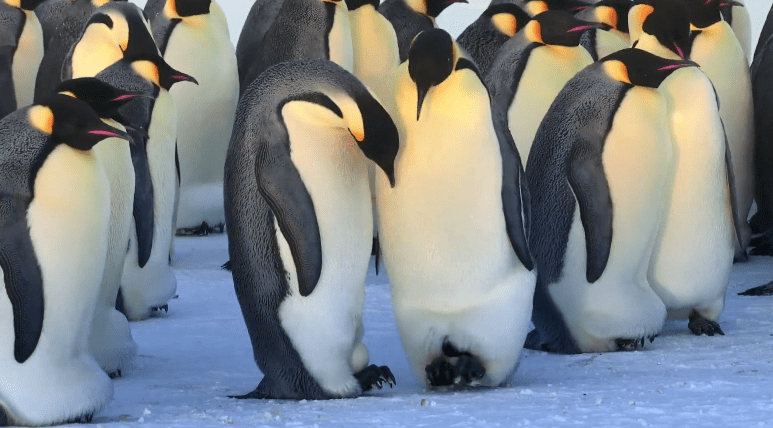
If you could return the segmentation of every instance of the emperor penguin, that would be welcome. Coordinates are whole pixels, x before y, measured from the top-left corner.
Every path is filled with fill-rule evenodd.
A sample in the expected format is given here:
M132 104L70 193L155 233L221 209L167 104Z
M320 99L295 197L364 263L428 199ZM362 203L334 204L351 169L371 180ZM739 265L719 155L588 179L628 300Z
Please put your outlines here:
M49 41L54 33L56 28L63 20L67 13L67 9L75 4L75 0L43 0L35 9L35 13L40 23L42 31L44 47L46 47Z
M223 175L226 153L234 120L239 93L239 86L236 57L223 11L216 1L208 0L192 0L184 1L168 0L164 8L152 22L154 37L165 60L170 66L196 78L198 85L177 85L169 90L178 110L177 135L177 145L180 177L179 200L176 212L176 228L186 234L206 234L214 229L222 231L224 223L223 190Z
M486 83L497 109L506 113L508 127L525 167L535 133L549 107L566 82L588 65L594 62L589 52L579 44L585 30L593 29L597 25L576 19L566 11L547 11L536 16L517 34L503 45L494 61L486 78Z
M394 88L394 76L400 63L396 33L390 22L377 11L378 0L350 0L346 2L349 12L349 16L352 39L353 55L353 68L352 73L364 83L376 96L379 101L392 118L396 118L396 110ZM372 201L374 236L374 246L373 251L376 256L376 273L379 268L378 257L378 228L376 204L375 177L376 165L372 162L367 164ZM398 133L402 126L397 123Z
M400 61L404 62L407 58L412 41L421 31L437 27L435 20L447 7L455 3L468 3L468 0L385 0L379 5L378 10L392 24L397 36Z
M0 266L3 272L4 292L0 294L0 397L0 415L8 425L50 425L77 421L84 417L87 421L112 398L113 388L110 379L90 355L88 348L88 331L98 297L108 239L109 183L91 148L101 141L113 137L128 139L128 134L104 123L86 103L66 95L54 94L42 102L20 109L0 120L0 185L2 192L0 223Z
M151 22L155 19L158 14L162 12L168 0L147 0L144 7L143 6L143 11L148 20Z
M111 0L74 0L71 5L60 11L55 8L48 12L55 12L59 14L49 18L58 21L49 40L45 41L45 49L35 81L34 100L39 101L54 91L57 85L63 80L78 76L67 75L63 77L63 70L65 61L75 43L82 39L82 35L89 30L87 26L94 23L89 21L93 12ZM99 64L105 61L114 61L115 54L106 51L98 55L94 55L92 59ZM41 21L44 28L50 26L48 18L45 14L41 14ZM114 31L126 33L128 39L128 30L119 28ZM104 47L98 44L94 47ZM125 24L119 27L125 28ZM101 37L97 40L102 41Z
M25 107L33 103L35 79L43 54L43 44L42 31L34 10L41 0L3 0L0 4L0 119L18 108Z
M667 307L668 319L689 319L688 327L695 334L724 334L718 322L723 309L733 261L736 225L732 163L714 87L708 77L696 67L685 67L676 71L662 83L659 89L667 97L672 141L675 151L675 169L670 187L672 191L665 218L658 235L648 273L649 283Z
M628 23L631 46L649 52L667 59L686 59L689 52L690 42L690 22L686 6L683 1L663 0L634 0L628 15Z
M116 302L125 260L131 227L135 189L135 175L129 143L100 144L94 148L96 159L107 175L110 191L110 208L109 239L99 298L94 311L89 337L89 350L101 368L112 377L121 376L121 372L129 365L138 348L132 336L126 316L116 310ZM113 75L121 75L112 70L121 66L117 64L98 74L96 78L81 78L64 81L57 88L57 92L73 96L90 104L102 119L116 128L127 127L132 132L137 132L130 125L136 126L125 112L133 107L124 105L138 97L147 98L145 92L124 90L110 85L132 87L126 84L128 79L114 79ZM95 100L108 100L97 105ZM132 140L141 140L136 135Z
M133 209L134 220L129 235L129 246L124 263L120 291L121 310L130 321L145 319L156 309L164 307L168 310L167 302L173 297L176 290L176 279L170 265L170 258L173 235L174 210L179 175L175 159L176 147L177 113L175 103L168 91L175 83L182 82L198 83L195 78L172 68L157 54L138 53L118 61L116 71L122 76L132 75L131 81L138 89L152 94L153 100L135 100L133 109L140 119L130 118L147 132L147 136L139 136L137 144L133 146L132 155L135 171L135 189Z
M755 233L765 233L766 240L770 241L773 234L773 92L770 88L770 83L773 78L773 38L764 39L761 37L750 69L752 82L755 119L755 147L754 151L755 185L755 199L757 207L757 213L751 218L750 225ZM750 253L757 255L773 255L770 251L764 254L759 246ZM769 14L769 22L773 23L773 15Z
M528 195L518 154L501 117L493 108L486 88L476 68L446 32L439 28L421 32L412 43L407 62L400 65L396 77L397 106L406 131L395 164L396 186L392 187L384 173L378 176L379 239L390 284L394 312L401 341L417 379L432 387L501 386L515 369L527 332L536 277L525 230L529 221Z
M591 56L595 61L612 53L630 47L630 38L628 32L628 14L632 5L631 0L605 0L596 3L575 14L576 18L586 21L600 23L604 27L585 32L589 40L584 40L583 46L591 52Z
M757 56L765 47L768 40L773 34L773 5L772 5L767 15L759 36L758 41L755 48L754 54L754 58L758 57Z
M472 23L457 37L456 41L473 59L481 75L486 76L490 67L502 45L527 24L531 17L517 5L509 3L491 4L477 20Z
M674 148L669 131L668 101L657 87L675 70L696 65L685 60L668 60L641 50L628 48L612 54L584 69L568 82L556 98L537 131L526 168L532 198L531 249L539 267L532 319L536 329L528 338L529 347L562 353L598 352L634 349L659 333L666 318L666 308L649 283L647 275L657 235L666 213L674 162Z
M719 0L721 5L720 9L724 20L730 25L740 44L744 52L747 62L752 62L751 49L751 19L748 10L745 5L744 0Z
M240 87L240 94L245 89L247 85L244 81L245 77L255 58L254 52L258 50L262 43L263 38L273 22L282 6L282 0L255 0L247 16L236 45L236 55L238 68ZM152 0L159 3L163 0Z
M388 367L368 366L369 354L363 342L362 312L372 239L372 213L366 159L373 160L395 185L393 164L399 145L399 133L387 112L359 80L334 62L317 59L288 60L270 68L250 84L240 100L226 162L224 191L230 257L235 289L253 346L254 358L264 376L254 391L239 398L284 399L320 399L354 397L372 388L396 382Z
M282 0L280 8L270 26L266 31L260 43L252 53L252 60L241 81L240 92L244 92L251 82L270 66L286 60L302 58L317 58L331 60L350 72L353 70L353 50L347 4L342 0Z
M735 259L740 260L747 260L746 250L751 240L751 230L747 220L754 197L754 146L755 138L754 109L751 80L748 62L741 46L731 27L722 19L719 0L688 0L692 43L688 57L697 63L713 84L718 98L720 115L723 123L732 155L733 169L735 176L738 216L740 220L741 242L735 244Z

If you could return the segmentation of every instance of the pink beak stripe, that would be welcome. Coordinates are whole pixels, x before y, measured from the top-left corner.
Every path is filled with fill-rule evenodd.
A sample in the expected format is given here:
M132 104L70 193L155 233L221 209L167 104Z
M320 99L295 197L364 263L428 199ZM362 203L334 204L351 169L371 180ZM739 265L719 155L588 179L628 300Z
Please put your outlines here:
M658 71L663 71L676 69L681 68L688 66L687 64L672 64L674 65L670 65L659 68Z
M586 9L590 6L579 6L577 7L572 8L569 10L576 11L581 11Z
M120 101L133 98L136 95L130 94L126 95L123 95L116 98L111 101Z
M595 27L592 25L583 25L585 26L581 26L575 27L567 31L568 32L573 32L582 31Z
M175 75L171 78L178 80L188 80L189 78L188 76L180 75Z
M88 131L89 134L97 135L101 135L114 137L118 135L114 133L109 131L99 130L91 130L93 131Z
M675 47L679 56L683 59L685 59L685 56L682 50L680 49L678 45L674 44Z
M715 0L708 0L703 4L706 5L707 5L713 2Z

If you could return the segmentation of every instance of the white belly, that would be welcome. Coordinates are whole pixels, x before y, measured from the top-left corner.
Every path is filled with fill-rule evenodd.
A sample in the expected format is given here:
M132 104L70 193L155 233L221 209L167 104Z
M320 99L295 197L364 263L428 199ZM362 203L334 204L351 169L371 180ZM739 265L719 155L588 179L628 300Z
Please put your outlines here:
M282 260L290 279L291 294L282 303L279 309L279 317L283 327L309 372L327 392L341 396L351 396L360 393L359 385L353 374L363 369L368 363L368 351L362 343L362 311L365 294L364 284L368 266L372 241L372 223L371 202L365 158L348 130L307 123L303 103L290 103L284 107L283 114L291 143L292 160L313 202L321 239L322 263L321 277L310 296L302 297L299 292L296 271L288 244L281 233L276 234Z
M613 234L609 258L602 276L591 285L586 280L586 247L585 236L577 205L568 241L561 280L549 286L548 291L564 318L569 329L583 352L597 352L615 350L615 338L634 339L655 335L662 327L666 313L664 305L651 288L647 279L647 272L657 231L662 221L669 194L666 188L671 172L673 150L666 125L666 106L661 96L652 90L637 87L630 90L623 100L615 117L603 150L602 159L613 205Z
M178 113L177 134L180 168L180 199L177 216L177 227L187 228L197 226L205 221L212 226L224 222L223 191L223 174L226 154L234 120L239 88L237 66L234 48L228 36L227 28L221 28L211 19L198 18L202 23L193 27L183 22L176 26L168 43L164 58L174 68L195 77L199 85L181 84L173 86L170 92L175 101Z
M24 11L26 19L13 60L12 70L17 108L22 108L32 104L33 100L35 81L39 66L42 59L44 46L41 26L34 12L28 11Z
M109 191L106 177L91 154L78 151L61 144L49 156L39 171L35 183L36 196L28 210L30 234L42 275L45 306L43 328L37 348L26 362L18 365L13 354L13 346L0 346L0 404L19 422L36 425L49 425L99 410L112 398L112 383L89 354L87 341L94 309L97 303L107 247L109 208ZM5 344L14 341L12 311L6 294L0 295L0 341Z
M552 102L568 80L585 67L594 62L589 54L583 47L544 46L532 50L520 81L516 95L508 110L508 120L510 131L516 144L523 166L525 167L536 132Z
M732 267L734 234L729 190L726 178L724 136L711 83L697 68L675 72L667 81L668 85L660 85L672 89L671 106L672 133L675 143L675 173L672 194L665 222L656 245L649 274L651 285L669 309L697 309L710 320L717 320L724 306L724 299Z
M329 59L350 72L354 70L352 38L347 6L344 2L337 2L333 26L329 34Z

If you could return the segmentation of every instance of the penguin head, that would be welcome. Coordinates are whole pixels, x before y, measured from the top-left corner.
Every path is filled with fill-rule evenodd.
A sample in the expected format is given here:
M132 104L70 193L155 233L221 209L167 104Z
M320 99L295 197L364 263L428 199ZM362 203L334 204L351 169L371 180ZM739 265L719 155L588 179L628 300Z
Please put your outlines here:
M686 0L691 25L691 29L696 30L708 27L722 20L721 8L722 2L719 0Z
M492 25L501 33L509 37L511 37L525 26L530 21L531 17L520 7L511 3L500 3L502 4L491 5L484 11L482 15L485 19L489 19Z
M643 50L632 48L628 48L611 54L600 60L605 73L612 79L634 86L641 86L651 88L657 88L672 72L685 67L697 67L697 63L687 60L672 60L660 57Z
M174 69L159 55L147 54L140 54L124 59L131 64L131 67L135 73L158 87L168 91L175 83L182 82L191 82L198 85L198 83L194 77Z
M436 18L441 12L454 3L468 3L468 0L405 0L405 3L413 10L419 13L424 14L432 18Z
M641 36L642 32L656 37L660 44L673 52L683 59L686 57L690 43L689 35L690 29L688 14L685 4L681 1L667 0L636 0L628 13L628 22L631 41L636 42Z
M98 143L107 138L117 138L132 141L128 134L105 123L88 104L71 96L55 93L38 104L31 106L28 112L28 119L31 125L38 130L50 136L50 140L55 144L65 144L77 150L86 151L90 150Z
M18 8L24 10L28 11L32 11L39 5L46 0L3 0L4 3L10 6Z
M629 33L628 22L628 16L632 3L630 0L604 0L590 6L577 15L578 18L599 23L606 25L615 30L625 33Z
M201 15L205 15L210 13L211 0L167 0L163 10L166 15L171 18L183 18Z
M371 5L375 9L377 9L379 5L379 0L347 0L346 3L348 10L351 11L356 10L366 5Z
M413 40L408 54L408 69L410 77L416 85L418 94L417 119L418 121L424 99L431 88L440 84L450 76L454 69L458 55L458 49L450 35L442 29L434 28L420 32Z
M138 97L152 98L151 94L138 91L128 91L114 87L96 78L87 77L87 78L70 79L59 84L55 92L71 96L87 103L97 114L101 119L112 119L119 123L129 130L133 129L142 132L139 127L128 122L118 110L121 107Z
M536 16L525 26L523 31L525 36L532 42L548 45L554 45L574 47L579 45L582 34L587 30L594 28L598 28L599 24L580 20L576 18L571 14L564 11L556 10L544 12Z

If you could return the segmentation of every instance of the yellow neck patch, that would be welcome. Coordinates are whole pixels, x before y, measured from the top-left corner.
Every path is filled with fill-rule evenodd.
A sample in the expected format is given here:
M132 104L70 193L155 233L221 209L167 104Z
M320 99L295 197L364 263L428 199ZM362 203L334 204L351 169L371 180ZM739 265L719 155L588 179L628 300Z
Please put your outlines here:
M527 24L523 29L524 33L528 40L537 43L544 43L541 37L541 26L539 22L535 20L530 20Z
M616 30L618 27L618 17L617 13L614 8L607 6L601 6L595 8L595 17L597 22L609 25Z
M537 15L548 10L547 4L543 1L531 1L525 4L526 12L532 17Z
M517 22L516 18L512 14L506 13L499 13L492 16L491 19L492 23L495 27L499 31L511 38L517 31Z
M54 117L52 110L46 106L36 105L29 108L28 117L29 121L32 126L42 132L51 135L53 131Z
M151 82L160 87L160 81L159 72L157 66L151 62L144 60L139 61L132 62L132 67L135 72L147 80Z
M629 77L628 73L627 68L623 62L617 61L607 61L603 63L604 69L607 75L608 75L616 81L623 82L628 84L632 84Z

